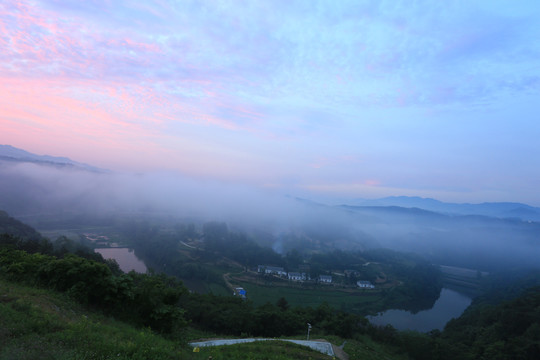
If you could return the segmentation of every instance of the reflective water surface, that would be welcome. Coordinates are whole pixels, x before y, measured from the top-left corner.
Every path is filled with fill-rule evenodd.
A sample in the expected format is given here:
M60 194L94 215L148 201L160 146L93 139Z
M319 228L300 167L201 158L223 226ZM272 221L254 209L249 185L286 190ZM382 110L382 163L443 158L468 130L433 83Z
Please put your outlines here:
M143 261L142 261L136 257L132 249L124 248L98 248L94 251L99 253L106 259L115 259L119 265L121 270L127 273L132 270L133 270L139 273L146 273L147 269Z
M415 314L402 310L388 310L376 316L368 316L369 321L376 325L385 325L389 324L399 330L414 330L422 332L427 332L434 329L442 330L447 322L453 318L458 318L470 304L472 300L467 296L453 290L443 288L439 298L431 309L422 311Z

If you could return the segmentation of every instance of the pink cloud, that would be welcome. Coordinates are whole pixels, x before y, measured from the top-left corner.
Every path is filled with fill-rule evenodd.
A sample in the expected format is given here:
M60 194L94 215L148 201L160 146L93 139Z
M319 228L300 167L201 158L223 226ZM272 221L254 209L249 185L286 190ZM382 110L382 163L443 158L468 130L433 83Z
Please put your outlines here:
M159 45L145 41L119 31L112 36L100 28L89 28L87 22L71 14L69 18L59 18L57 14L22 1L18 2L13 1L0 6L0 28L4 31L0 38L7 46L0 62L0 77L9 78L13 77L39 79L39 87L62 89L63 104L57 104L67 110L86 108L84 117L90 117L92 108L106 105L107 111L100 114L98 109L94 109L92 114L113 123L120 118L159 125L172 121L215 126L235 131L246 131L260 134L259 126L263 120L263 115L252 108L233 99L225 93L221 80L211 81L186 59L178 57L178 53L163 50ZM174 72L167 74L173 77L166 79L154 76L152 72L159 71L161 63L176 66L182 70L176 76ZM192 92L192 88L196 96L178 96L178 92ZM44 107L44 102L37 101Z
M2 137L3 143L9 143L13 140L28 142L31 136L45 136L51 141L66 141L72 145L79 143L78 148L96 145L107 147L112 150L119 147L133 139L140 139L142 134L148 134L152 131L143 124L134 122L121 116L102 104L79 100L69 96L69 92L59 82L35 80L27 80L8 78L0 78L0 92L4 94L0 99L0 122L3 128Z
M117 38L110 38L110 33L98 28L88 27L87 22L75 17L67 18L58 18L58 14L31 6L24 2L8 2L0 11L0 28L2 32L0 39L3 45L2 57L4 61L0 63L0 71L12 73L19 73L24 76L40 76L47 74L76 76L85 78L106 75L112 78L111 69L119 68L122 64L138 66L149 62L148 56L162 53L158 44L147 43L142 40L116 34Z
M381 182L379 180L373 179L369 179L364 181L364 185L371 186L373 186L372 187L381 185Z
M18 145L31 151L69 156L81 161L104 167L139 168L180 168L188 173L207 174L213 171L234 174L230 167L222 169L226 156L221 159L210 149L204 149L202 144L192 141L186 143L167 131L171 124L180 123L219 127L234 130L241 129L234 123L206 111L197 104L180 103L148 87L112 81L108 82L81 79L77 80L63 77L38 79L26 79L11 77L0 77L0 93L7 94L0 98L0 143ZM173 148L178 154L171 153Z
M127 34L121 31L110 33L99 27L91 28L88 23L72 14L64 17L25 1L8 1L0 6L0 94L0 142L23 147L31 151L70 156L82 161L104 166L122 163L126 166L171 166L167 160L174 158L176 163L188 170L207 172L225 162L195 143L176 145L184 135L184 124L214 128L265 136L265 116L256 107L234 97L220 76L215 77L202 71L188 59L165 47L145 41L144 34ZM154 73L160 71L160 64L180 69L178 73L167 70L165 75ZM171 147L182 155L171 156ZM184 153L191 154L192 160L183 159Z

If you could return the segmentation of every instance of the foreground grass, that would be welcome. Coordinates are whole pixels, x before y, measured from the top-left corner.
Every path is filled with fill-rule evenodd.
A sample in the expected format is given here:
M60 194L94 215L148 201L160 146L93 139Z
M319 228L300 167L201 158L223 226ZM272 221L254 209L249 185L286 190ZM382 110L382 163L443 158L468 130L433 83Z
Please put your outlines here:
M333 335L325 335L324 339L329 342L337 346L342 348L349 360L357 359L366 360L408 360L412 359L408 355L403 353L403 350L398 347L389 344L377 342L367 335L355 335L354 339L346 339ZM316 340L323 337L315 333L312 338ZM339 350L336 350L336 358L340 356ZM297 339L305 340L305 337L293 337Z
M382 344L374 341L367 335L362 335L353 340L347 340L343 350L349 355L350 359L375 360L407 360L411 358L407 355L402 353L404 352L397 348L386 344Z
M87 310L64 295L46 290L23 286L5 281L0 278L0 360L9 359L60 359L118 359L122 360L133 359L207 359L211 356L215 359L258 359L276 360L299 359L330 359L331 357L298 345L284 342L259 342L218 347L202 348L196 353L186 344L187 340L203 334L190 330L173 340L155 334L149 329L137 329L129 325Z
M25 287L0 280L0 359L151 359L176 359L187 353L187 348L181 346L180 342L171 341L154 334L148 329L137 329L118 321L96 314L90 313L61 294L39 289Z

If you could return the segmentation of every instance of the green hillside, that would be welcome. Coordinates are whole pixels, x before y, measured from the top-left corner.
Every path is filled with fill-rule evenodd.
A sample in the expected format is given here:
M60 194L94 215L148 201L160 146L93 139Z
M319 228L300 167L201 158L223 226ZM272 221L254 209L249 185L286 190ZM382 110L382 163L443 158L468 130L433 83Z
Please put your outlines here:
M176 359L187 354L187 349L177 341L167 340L144 328L138 329L95 312L91 312L64 295L51 291L21 285L0 279L0 359L165 359Z
M0 279L0 359L161 359L206 359L211 355L216 359L236 359L241 358L279 360L292 359L330 359L330 357L300 346L283 342L246 344L217 348L203 348L195 354L185 340L198 333L187 330L183 333L183 338L166 338L155 333L148 328L137 328L103 315L98 312L91 311L70 299L66 295L47 290L24 286Z

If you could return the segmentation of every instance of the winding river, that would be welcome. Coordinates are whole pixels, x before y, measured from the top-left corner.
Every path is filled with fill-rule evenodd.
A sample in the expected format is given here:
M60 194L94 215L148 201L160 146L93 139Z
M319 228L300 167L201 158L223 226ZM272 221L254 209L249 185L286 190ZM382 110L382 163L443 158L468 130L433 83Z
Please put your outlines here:
M388 310L376 316L367 316L368 320L375 325L385 325L389 324L399 330L414 330L422 332L427 332L434 329L442 330L447 322L453 318L458 318L470 304L473 299L456 291L447 288L443 288L439 298L431 309L422 311L415 314L402 310Z

